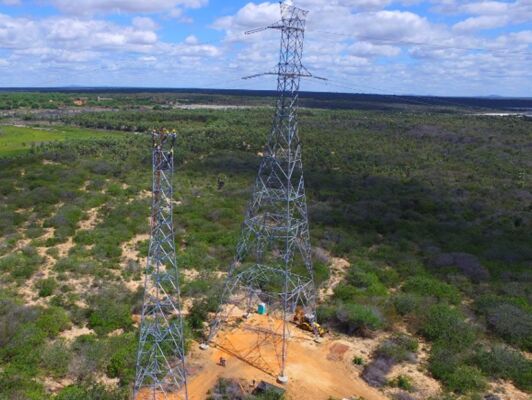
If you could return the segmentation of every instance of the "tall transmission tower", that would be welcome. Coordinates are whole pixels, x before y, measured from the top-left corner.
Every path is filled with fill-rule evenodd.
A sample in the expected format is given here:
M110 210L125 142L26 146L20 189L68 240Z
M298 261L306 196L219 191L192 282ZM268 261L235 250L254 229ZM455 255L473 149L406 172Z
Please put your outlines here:
M145 273L145 286L136 367L136 377L134 387L134 400L167 399L170 393L183 399L188 400L185 361L183 323L180 306L177 265L173 223L173 192L172 181L174 166L174 147L176 135L165 131L152 131L152 154L153 175L152 196L151 233L148 258Z
M296 311L303 311L314 329L316 299L303 171L301 143L298 134L298 96L301 77L312 77L301 62L307 11L281 2L281 20L273 25L247 32L253 33L268 29L276 29L281 31L281 46L277 71L251 76L244 79L262 75L277 75L277 100L272 129L262 157L252 197L247 210L234 260L230 267L224 287L218 312L210 327L207 339L201 348L206 348L214 339L221 327L233 313L235 305L246 308L245 317L259 303L266 303L270 316L277 315L282 321L282 331L271 330L271 334L282 338L282 348L280 356L278 382L287 382L286 369L290 319Z

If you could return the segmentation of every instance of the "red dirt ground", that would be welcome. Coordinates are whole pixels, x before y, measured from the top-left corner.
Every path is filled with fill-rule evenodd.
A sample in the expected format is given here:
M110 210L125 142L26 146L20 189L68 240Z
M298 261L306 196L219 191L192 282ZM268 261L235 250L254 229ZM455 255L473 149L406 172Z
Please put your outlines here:
M238 380L244 389L250 392L253 388L253 382L258 383L262 380L274 384L280 369L281 342L280 333L281 321L272 319L266 316L254 315L236 327L228 327L220 331L209 349L200 351L198 344L194 344L188 359L189 368L188 391L190 400L205 400L210 389L214 387L220 377ZM289 380L285 386L288 400L326 400L330 398L349 398L357 395L365 400L387 400L387 397L377 390L368 386L358 375L350 360L344 360L344 356L350 345L326 338L319 344L314 342L311 334L291 325L286 374ZM182 400L182 396L177 394L166 397L158 397L155 399ZM256 330L268 328L278 334L267 335ZM137 400L153 399L147 393L137 395ZM221 357L226 358L226 366L222 367L219 362Z

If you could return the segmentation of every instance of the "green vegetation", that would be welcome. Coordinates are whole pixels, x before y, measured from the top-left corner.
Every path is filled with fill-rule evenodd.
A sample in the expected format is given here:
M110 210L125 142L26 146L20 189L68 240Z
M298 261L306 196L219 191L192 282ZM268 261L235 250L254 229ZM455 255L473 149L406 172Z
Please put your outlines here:
M54 278L47 278L39 281L35 285L38 290L38 293L39 297L46 297L51 296L54 292L57 286L57 283Z
M127 290L116 286L105 286L89 298L90 310L88 317L89 326L94 329L97 334L104 335L118 329L122 329L126 330L132 327L132 319L131 317L134 298L132 298Z
M403 285L402 290L407 293L412 293L423 296L432 296L441 301L447 301L452 304L458 304L461 299L460 291L455 287L440 280L426 276L416 276L407 279Z
M6 256L0 259L0 271L5 272L9 272L11 278L20 281L28 280L37 270L42 261L42 259L33 247L27 246L21 250Z
M358 365L360 366L364 365L365 362L363 358L359 356L355 356L352 361L354 365Z
M92 129L82 129L74 127L64 126L29 127L17 126L5 126L0 126L0 157L19 155L25 152L31 151L35 151L37 147L43 144L52 142L61 141L99 139L120 135L120 133L99 131Z
M412 379L407 376L403 375L398 375L394 380L390 382L390 385L408 391L412 391L414 387L412 380Z
M477 366L490 377L511 380L519 387L524 390L530 392L532 389L532 361L526 358L519 352L503 345L496 345L487 349L480 349L474 357L474 361Z
M192 337L201 337L208 314L216 309L220 280L218 272L226 270L232 259L247 201L271 121L271 109L261 108L230 110L176 110L174 104L202 103L260 105L270 102L266 98L170 94L111 94L99 102L96 94L49 94L0 94L0 108L8 110L0 130L0 157L0 181L0 288L0 344L0 393L8 398L47 399L44 377L73 379L74 384L55 394L56 399L127 399L134 371L133 355L136 341L132 315L139 315L143 274L141 258L147 254L147 241L141 236L149 232L150 144L148 136L92 130L111 129L127 132L161 126L177 129L174 219L180 268L199 274L193 280L182 275L182 292L193 304L186 321ZM532 367L520 351L532 351L532 315L530 279L530 203L532 188L526 172L529 167L530 120L515 118L492 118L427 107L391 106L385 103L366 111L332 109L348 106L345 101L305 99L331 109L302 109L300 124L317 282L327 281L328 254L346 259L351 265L331 297L320 304L318 320L331 329L352 335L371 336L400 322L406 324L409 335L393 335L376 350L374 362L365 363L363 377L377 387L392 384L409 391L408 376L388 383L387 375L393 365L416 359L417 342L412 335L420 335L430 343L428 370L441 381L448 397L481 395L488 379L507 379L529 393ZM87 104L108 107L106 112L62 112L76 97L86 97ZM92 329L94 333L63 342L59 335L71 326ZM28 287L35 290L34 298L42 307L24 305L20 292ZM96 377L120 378L117 389L99 387ZM47 276L39 274L44 263L51 263ZM31 127L13 127L22 120ZM29 113L34 104L44 110Z

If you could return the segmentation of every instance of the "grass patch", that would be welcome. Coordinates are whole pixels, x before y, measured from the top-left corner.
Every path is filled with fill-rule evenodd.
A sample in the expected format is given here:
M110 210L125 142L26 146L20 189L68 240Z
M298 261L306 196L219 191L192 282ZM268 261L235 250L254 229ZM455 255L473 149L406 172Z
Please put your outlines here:
M54 142L87 140L88 139L103 139L118 135L123 135L123 133L105 131L83 128L78 128L66 126L41 128L35 127L0 126L0 157L11 156L18 155L29 151L33 148L46 143Z

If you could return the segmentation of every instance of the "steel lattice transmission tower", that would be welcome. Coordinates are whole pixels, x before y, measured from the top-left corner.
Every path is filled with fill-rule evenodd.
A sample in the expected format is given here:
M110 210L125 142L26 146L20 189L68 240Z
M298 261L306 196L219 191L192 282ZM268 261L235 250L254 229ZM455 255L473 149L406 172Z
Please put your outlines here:
M153 147L152 152L153 175L152 196L151 232L148 257L145 274L145 285L136 368L136 377L134 387L134 399L166 399L169 393L178 393L184 399L188 399L185 363L183 322L181 313L173 222L173 192L172 181L174 166L174 147L176 135L165 131L153 131L152 136Z
M315 319L316 293L314 282L306 198L303 174L301 143L298 134L298 95L301 77L312 76L301 63L307 11L281 2L281 20L273 25L248 32L253 33L268 29L276 29L281 31L281 47L277 71L265 75L277 75L277 100L272 129L262 157L251 201L246 212L239 243L224 286L219 311L211 324L207 340L201 347L206 348L214 339L219 330L233 312L232 304L246 307L246 314L260 301L267 304L271 314L276 313L282 320L282 331L270 333L282 337L282 350L280 356L280 372L278 378L281 383L287 380L285 372L290 319L297 307L302 307L309 318Z

